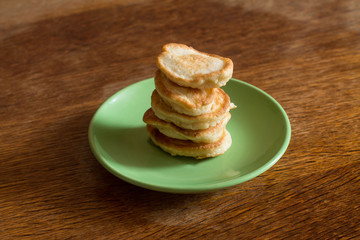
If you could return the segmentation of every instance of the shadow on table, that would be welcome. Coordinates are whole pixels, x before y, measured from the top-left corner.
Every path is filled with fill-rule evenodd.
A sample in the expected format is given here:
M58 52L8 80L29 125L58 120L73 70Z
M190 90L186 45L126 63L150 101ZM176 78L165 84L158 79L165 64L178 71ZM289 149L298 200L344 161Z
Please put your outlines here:
M145 189L129 184L116 177L106 170L96 159L90 149L87 132L93 113L88 113L64 120L59 127L41 140L55 147L49 150L55 158L44 158L40 171L46 171L46 168L52 168L51 172L38 188L47 190L47 195L39 197L38 201L57 209L61 209L61 218L81 217L85 221L92 216L102 218L102 222L109 222L109 224L119 224L128 227L144 226L150 223L158 223L172 225L178 225L185 221L190 222L200 214L208 214L200 204L222 191L209 193L195 194L174 194L158 192ZM143 144L147 144L152 148L158 149L150 143L144 128L121 130L131 134L135 132L145 139Z

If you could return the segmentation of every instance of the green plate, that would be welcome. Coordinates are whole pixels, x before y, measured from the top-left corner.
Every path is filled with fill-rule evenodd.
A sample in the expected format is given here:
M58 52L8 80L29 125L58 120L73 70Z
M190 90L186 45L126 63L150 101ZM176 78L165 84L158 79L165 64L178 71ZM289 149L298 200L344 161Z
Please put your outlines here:
M289 120L284 110L274 99L263 91L247 83L232 78L223 89L227 92L233 102L237 105L237 109L231 110L232 117L227 125L227 129L231 134L233 142L229 150L221 156L201 160L185 157L174 157L163 151L152 143L146 131L142 118L145 111L150 108L151 94L155 87L152 77L124 88L105 101L95 114L90 124L88 135L91 148L98 161L109 171L116 176L132 184L152 190L175 193L195 193L219 189L235 185L254 178L268 169L284 154L289 143L291 133Z

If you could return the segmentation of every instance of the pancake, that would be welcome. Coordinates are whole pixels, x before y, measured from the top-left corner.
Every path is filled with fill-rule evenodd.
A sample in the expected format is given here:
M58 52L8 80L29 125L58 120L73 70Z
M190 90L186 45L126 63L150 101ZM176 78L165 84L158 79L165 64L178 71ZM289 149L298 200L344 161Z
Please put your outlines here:
M218 141L211 143L196 143L192 141L188 140L181 140L168 137L160 132L158 129L150 125L147 125L147 130L151 138L155 145L159 146L160 148L174 156L178 155L181 156L193 157L199 159L214 157L222 154L229 149L232 143L231 137L228 131L224 128L222 136Z
M214 101L215 97L219 90L218 88L202 89L184 87L177 84L168 79L165 74L158 69L155 75L155 86L158 93L165 102L172 107L176 111L188 115L195 116L203 114L210 112Z
M232 115L228 112L224 118L216 126L212 127L202 130L194 130L184 129L177 126L169 122L160 119L156 116L151 108L145 112L143 117L143 121L148 124L156 128L163 134L169 137L177 139L186 140L190 140L196 142L210 143L218 141L223 135L223 130L230 119Z
M229 111L231 106L229 97L221 88L219 92L216 96L210 113L203 114L198 116L191 116L176 112L168 105L163 101L156 90L153 91L151 98L151 106L156 116L161 119L165 121L170 122L182 128L194 130L205 129L217 125L226 115Z
M233 70L233 63L231 59L222 57L214 54L210 54L198 51L183 44L170 43L163 46L163 52L158 55L157 60L157 66L170 80L182 86L202 89L207 88L217 88L225 85L232 76Z

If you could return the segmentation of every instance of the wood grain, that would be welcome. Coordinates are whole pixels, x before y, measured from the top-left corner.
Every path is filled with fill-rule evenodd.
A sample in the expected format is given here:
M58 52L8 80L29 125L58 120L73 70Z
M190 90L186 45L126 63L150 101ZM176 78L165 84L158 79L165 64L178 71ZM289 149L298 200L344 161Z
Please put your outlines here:
M356 0L343 1L327 0L309 2L277 1L179 1L73 1L61 0L48 2L19 0L0 3L0 205L0 239L288 239L360 239L360 6ZM288 150L278 163L265 173L243 184L215 192L190 195L167 194L139 188L114 177L97 163L88 146L87 129L92 116L103 101L124 87L153 75L156 68L154 59L166 42L177 42L190 45L202 51L214 53L231 58L234 63L234 76L258 87L272 95L286 110L292 124L292 138Z

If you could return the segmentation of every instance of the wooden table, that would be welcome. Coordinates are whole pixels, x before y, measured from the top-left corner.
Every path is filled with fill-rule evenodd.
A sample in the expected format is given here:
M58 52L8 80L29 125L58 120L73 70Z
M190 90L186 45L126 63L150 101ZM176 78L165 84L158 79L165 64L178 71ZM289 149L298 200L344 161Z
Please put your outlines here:
M0 1L0 239L275 239L360 239L360 231L360 7L359 1L230 1L156 1L79 1L61 0L55 1ZM97 108L109 97L126 86L153 76L156 68L155 59L163 44L170 42L184 43L206 52L214 53L231 58L234 63L233 77L245 81L262 89L274 97L286 111L292 124L292 138L285 155L270 169L256 178L239 185L210 193L181 195L156 192L131 185L110 174L97 162L90 150L87 137L89 123Z

